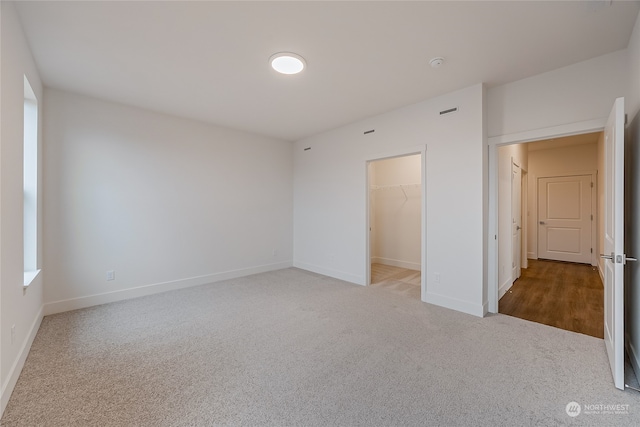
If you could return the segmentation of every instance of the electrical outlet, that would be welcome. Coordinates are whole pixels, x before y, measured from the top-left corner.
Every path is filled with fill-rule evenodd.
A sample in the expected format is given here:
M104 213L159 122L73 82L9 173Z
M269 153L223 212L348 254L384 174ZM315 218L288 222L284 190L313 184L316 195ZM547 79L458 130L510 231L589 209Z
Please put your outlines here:
M115 280L115 272L114 270L110 270L106 272L106 279L107 281L111 281Z
M272 254L274 258L277 257L278 253L277 249L273 249L273 253Z
M437 283L441 283L441 275L440 273L436 273L434 274L435 278L435 282Z
M15 325L12 325L11 328L11 344L14 344L15 342Z

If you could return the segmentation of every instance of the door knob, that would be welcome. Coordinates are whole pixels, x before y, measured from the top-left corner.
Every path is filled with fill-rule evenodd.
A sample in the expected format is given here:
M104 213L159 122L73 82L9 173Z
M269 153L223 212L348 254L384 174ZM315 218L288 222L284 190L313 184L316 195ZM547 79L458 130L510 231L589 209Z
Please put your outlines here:
M521 227L520 226L516 226L516 230L521 230Z
M615 263L619 263L626 264L627 261L637 261L637 259L635 258L630 257L626 257L626 255L618 255L616 258L613 252L611 255L608 255L600 254L600 258L608 259L614 261Z
M545 225L545 222L543 221L539 221L540 226L541 225Z

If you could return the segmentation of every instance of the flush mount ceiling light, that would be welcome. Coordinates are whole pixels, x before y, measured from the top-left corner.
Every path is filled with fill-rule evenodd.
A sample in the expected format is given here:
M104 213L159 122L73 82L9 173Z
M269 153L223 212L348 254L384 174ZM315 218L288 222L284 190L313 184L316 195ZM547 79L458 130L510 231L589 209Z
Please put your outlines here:
M437 68L441 66L444 62L444 58L440 57L435 57L430 60L429 63L430 64L432 68Z
M275 54L270 57L269 62L274 70L280 73L290 75L299 73L305 69L306 65L306 61L301 56L294 53L286 52L281 52Z

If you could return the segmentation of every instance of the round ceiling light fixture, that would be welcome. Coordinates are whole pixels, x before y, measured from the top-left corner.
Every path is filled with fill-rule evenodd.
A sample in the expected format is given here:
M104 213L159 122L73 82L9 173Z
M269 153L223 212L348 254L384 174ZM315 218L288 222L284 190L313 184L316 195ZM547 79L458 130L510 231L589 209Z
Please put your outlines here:
M269 58L269 62L274 70L280 73L289 75L298 74L306 68L306 61L301 56L294 53L286 52L281 52L273 55Z
M437 68L444 64L444 58L442 57L434 57L436 58L432 58L429 62L432 68Z

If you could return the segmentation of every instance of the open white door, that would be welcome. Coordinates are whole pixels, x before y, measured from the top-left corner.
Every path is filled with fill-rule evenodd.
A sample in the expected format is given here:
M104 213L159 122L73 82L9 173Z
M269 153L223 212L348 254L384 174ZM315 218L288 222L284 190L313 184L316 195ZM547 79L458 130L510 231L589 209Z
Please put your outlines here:
M604 339L616 389L624 389L624 315L623 282L624 265L626 261L623 238L624 234L624 98L618 98L615 102L605 129L605 200L604 237L604 254L600 254L604 261Z

